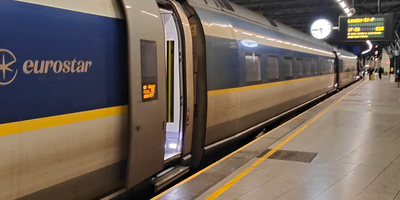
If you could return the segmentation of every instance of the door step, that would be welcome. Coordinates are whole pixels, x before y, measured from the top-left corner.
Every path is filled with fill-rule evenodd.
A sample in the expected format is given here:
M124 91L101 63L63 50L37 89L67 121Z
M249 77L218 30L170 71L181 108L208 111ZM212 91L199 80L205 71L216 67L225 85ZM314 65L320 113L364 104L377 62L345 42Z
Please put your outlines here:
M161 190L176 180L184 175L189 172L189 167L185 166L180 166L172 169L168 169L167 172L162 172L152 181L155 187L155 192L157 192Z

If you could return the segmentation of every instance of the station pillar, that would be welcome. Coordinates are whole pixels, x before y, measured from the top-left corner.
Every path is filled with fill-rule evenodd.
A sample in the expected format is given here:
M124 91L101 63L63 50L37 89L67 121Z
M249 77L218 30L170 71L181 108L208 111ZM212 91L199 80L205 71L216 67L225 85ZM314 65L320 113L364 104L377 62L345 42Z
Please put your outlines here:
M395 59L394 66L395 80L396 82L400 82L400 52L399 50L395 50L395 54L394 61Z

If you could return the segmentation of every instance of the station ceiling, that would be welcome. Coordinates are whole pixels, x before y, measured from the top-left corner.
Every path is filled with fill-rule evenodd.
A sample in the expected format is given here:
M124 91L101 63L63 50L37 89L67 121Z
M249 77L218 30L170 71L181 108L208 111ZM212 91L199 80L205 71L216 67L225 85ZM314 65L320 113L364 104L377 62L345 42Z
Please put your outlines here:
M345 15L343 10L336 0L230 0L230 1L243 6L251 10L259 13L269 18L290 26L296 29L304 32L310 34L310 29L312 22L318 19L323 18L330 20L334 26L338 26L338 17L341 15ZM344 0L349 7L355 8L356 12L356 15L374 15L378 13L378 0ZM381 0L381 14L394 13L394 19L395 29L399 26L400 12L400 0Z

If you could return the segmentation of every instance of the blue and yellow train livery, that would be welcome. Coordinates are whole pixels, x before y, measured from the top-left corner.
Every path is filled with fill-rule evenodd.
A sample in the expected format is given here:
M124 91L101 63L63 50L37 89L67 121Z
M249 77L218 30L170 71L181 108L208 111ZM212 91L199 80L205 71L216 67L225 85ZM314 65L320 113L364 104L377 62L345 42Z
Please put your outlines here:
M0 199L90 199L103 197L117 191L124 192L153 184L159 190L171 175L186 173L190 167L198 167L206 156L218 149L258 130L268 120L304 103L355 82L356 57L351 53L336 49L324 42L224 0L213 1L197 0L105 0L101 1L85 0L56 1L52 0L1 0L0 8L0 155Z

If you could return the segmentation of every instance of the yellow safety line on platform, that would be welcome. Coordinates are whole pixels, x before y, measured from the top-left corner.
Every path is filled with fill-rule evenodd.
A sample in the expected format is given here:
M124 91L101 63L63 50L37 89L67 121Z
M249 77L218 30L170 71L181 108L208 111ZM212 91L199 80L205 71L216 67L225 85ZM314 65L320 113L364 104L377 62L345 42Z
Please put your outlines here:
M60 115L40 118L8 123L4 124L0 124L0 136L3 136L41 129L46 128L69 124L89 120L111 116L126 113L128 112L128 106L127 105L123 106L118 106L112 107L93 110L79 112Z
M262 157L260 158L249 167L243 171L238 175L219 189L210 195L206 200L214 200L238 181L251 171L257 166L274 153L278 150L284 145L305 129L323 115L329 110L337 104L344 98L349 94L362 85L364 82L359 85L347 93L342 97L323 111L295 132L290 136L283 141Z
M194 178L201 174L207 170L213 167L223 161L234 155L242 150L247 147L266 136L273 131L288 123L304 114L302 113L300 114L286 122L280 125L267 133L256 139L245 145L233 152L203 169L186 179L180 182L167 190L152 198L151 200L156 200L161 197L168 192L175 188L180 186Z
M268 135L268 134L294 120L303 115L306 112L304 112L300 114L291 119L284 123L273 129L267 133L256 139L247 144L233 152L228 155L217 161L205 168L196 173L184 180L154 197L150 200L156 200L158 199L173 189L180 186L194 178L211 168L241 151L245 148L256 142L261 139ZM321 102L316 105L317 106L321 104L327 100L327 99Z

